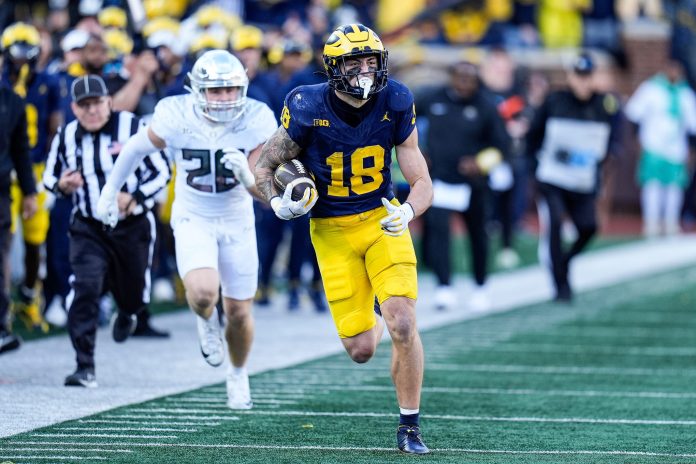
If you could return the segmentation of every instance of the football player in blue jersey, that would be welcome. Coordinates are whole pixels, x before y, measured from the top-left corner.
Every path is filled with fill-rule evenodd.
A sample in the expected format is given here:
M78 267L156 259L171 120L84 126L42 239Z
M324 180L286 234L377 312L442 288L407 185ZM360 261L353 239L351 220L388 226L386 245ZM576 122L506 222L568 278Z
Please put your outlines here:
M36 69L40 51L40 33L33 25L17 22L5 29L0 37L4 63L2 77L2 82L13 89L20 97L25 98L28 140L35 176L40 186L50 141L60 125L62 118L59 106L60 93L57 79L47 73ZM24 321L28 328L48 331L48 326L41 313L37 285L39 279L40 255L40 247L46 240L49 224L49 213L46 192L41 189L37 195L38 211L31 218L22 219L19 213L22 200L22 193L17 183L13 182L11 189L12 203L12 233L16 231L17 221L21 219L25 248L25 271L24 280L18 291L19 300L15 306L15 311Z
M256 167L256 182L278 217L289 220L312 211L310 229L333 319L346 351L355 362L364 363L372 357L381 338L385 322L393 342L391 370L401 414L397 434L398 447L402 452L420 454L429 452L421 437L419 426L419 405L424 366L423 348L416 327L415 305L417 296L416 256L408 228L409 221L429 208L432 198L432 186L425 160L419 149L413 96L405 85L388 78L387 52L378 36L362 24L350 24L337 28L324 45L324 61L329 83L297 87L287 95L279 128L266 144ZM272 179L275 168L283 162L296 157L315 175L316 190L308 188L300 201L292 201L290 187L284 192L275 192ZM400 204L394 197L390 171L392 150L395 146L398 164L411 187L406 203ZM373 307L375 295L380 303L383 319L376 316Z

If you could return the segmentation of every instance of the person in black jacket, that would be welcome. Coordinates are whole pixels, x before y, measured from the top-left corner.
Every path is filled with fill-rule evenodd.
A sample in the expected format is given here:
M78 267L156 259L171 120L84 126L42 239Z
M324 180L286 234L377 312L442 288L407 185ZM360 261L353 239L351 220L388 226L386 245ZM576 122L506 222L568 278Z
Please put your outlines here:
M9 299L5 284L6 261L8 253L10 227L11 223L10 201L10 191L11 173L14 168L23 195L22 204L22 214L25 219L29 218L37 211L36 187L29 152L25 106L23 100L6 86L1 86L0 91L0 353L16 349L20 346L21 342L20 338L11 332L8 319Z
M618 101L613 95L595 92L593 79L594 63L590 54L584 53L578 56L568 76L569 89L551 93L536 113L527 136L528 153L537 158L536 177L539 195L538 205L540 225L539 253L541 262L549 266L553 279L556 300L566 302L572 301L572 291L569 281L568 272L571 259L583 250L597 231L596 207L595 203L600 180L600 171L604 161L616 144L619 107ZM562 223L565 215L569 216L577 231L577 238L568 249L563 250L561 235Z
M419 118L425 119L427 129L422 141L425 153L429 160L434 193L433 205L425 216L426 231L424 241L425 262L435 271L439 285L435 297L437 308L444 309L456 302L456 294L450 286L451 272L450 243L450 217L452 212L462 213L469 234L474 275L476 285L470 299L470 308L478 310L487 308L490 303L485 287L487 272L488 238L485 228L488 187L488 172L500 162L509 151L509 137L495 105L481 92L477 66L469 62L458 62L450 68L450 85L435 90L421 99L416 105L420 108Z

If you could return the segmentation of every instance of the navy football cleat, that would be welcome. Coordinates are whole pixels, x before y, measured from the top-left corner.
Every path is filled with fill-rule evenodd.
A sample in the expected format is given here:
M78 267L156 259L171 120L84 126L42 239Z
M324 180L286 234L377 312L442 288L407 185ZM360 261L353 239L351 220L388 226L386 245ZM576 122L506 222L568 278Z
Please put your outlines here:
M418 426L406 425L401 424L397 430L397 442L399 450L405 453L412 454L426 454L431 453L429 449L424 443L421 436L420 430Z

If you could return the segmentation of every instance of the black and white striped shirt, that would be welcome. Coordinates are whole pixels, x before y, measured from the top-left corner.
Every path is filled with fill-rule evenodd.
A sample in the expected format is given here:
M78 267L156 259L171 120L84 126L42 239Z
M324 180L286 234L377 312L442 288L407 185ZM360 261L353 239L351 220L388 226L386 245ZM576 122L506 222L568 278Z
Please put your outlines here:
M89 133L75 120L69 123L57 133L53 140L44 171L43 182L48 190L59 193L57 186L62 173L67 170L76 170L80 172L85 183L72 194L74 212L86 218L95 218L97 201L122 147L131 136L137 132L142 124L134 114L124 111L112 113L106 125L96 133ZM138 204L133 212L134 216L154 207L154 197L167 183L171 176L171 169L167 159L163 152L155 152L145 157L134 173L129 176L121 191L131 193Z

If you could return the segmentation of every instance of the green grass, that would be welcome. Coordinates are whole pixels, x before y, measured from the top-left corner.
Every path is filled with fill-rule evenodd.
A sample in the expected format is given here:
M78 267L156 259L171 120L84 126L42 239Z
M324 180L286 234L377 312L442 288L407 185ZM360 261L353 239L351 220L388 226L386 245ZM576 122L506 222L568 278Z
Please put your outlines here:
M426 354L426 372L421 406L424 437L434 452L418 461L437 463L696 463L696 415L692 409L696 396L696 269L684 269L579 295L573 305L539 304L423 332L422 336ZM342 354L251 377L256 406L250 413L226 410L223 384L121 408L0 440L0 460L22 455L47 458L51 456L104 457L115 463L158 463L162 462L233 463L396 463L411 459L395 452L396 401L389 374L389 345L384 343L373 360L365 365L353 364ZM130 430L124 428L164 428L170 431ZM128 450L124 452L83 451L87 449ZM132 436L75 436L76 433Z
M452 269L455 274L467 274L471 272L470 257L470 246L467 236L452 236ZM538 262L537 252L538 236L525 233L518 233L515 237L515 250L519 253L520 263L517 268L535 264ZM32 340L48 336L65 334L67 330L52 326L47 334L37 330L28 330L20 320L15 320L13 324L13 330L25 340ZM633 241L637 237L619 236L604 236L595 240L589 245L589 249L600 249ZM152 303L149 307L152 314L159 314L186 309L185 305L173 303ZM489 268L491 272L498 272L503 270L496 267L495 256L501 248L500 240L496 233L491 236L491 248L489 256ZM414 240L419 262L419 272L429 273L429 269L422 265L421 241L419 235L414 235ZM285 289L285 281L275 282L274 288L276 293L283 293Z

